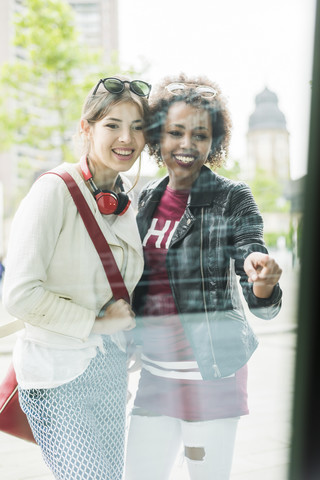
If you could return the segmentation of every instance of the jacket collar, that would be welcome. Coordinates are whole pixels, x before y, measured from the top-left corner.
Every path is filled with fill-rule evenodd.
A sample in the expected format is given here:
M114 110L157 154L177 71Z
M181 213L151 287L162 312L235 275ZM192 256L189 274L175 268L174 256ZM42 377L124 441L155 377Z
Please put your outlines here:
M201 169L198 177L192 186L188 201L188 207L195 207L210 206L213 201L213 193L217 187L217 177L215 173L211 171L208 167L204 165ZM162 195L168 184L169 180L169 176L168 175L162 179L157 181L151 185L153 191L152 192L153 201L159 201Z
M191 190L189 199L188 203L189 207L197 207L208 206L212 205L213 199L213 194L216 188L216 174L210 170L207 166L203 165L201 169L198 177L194 183Z

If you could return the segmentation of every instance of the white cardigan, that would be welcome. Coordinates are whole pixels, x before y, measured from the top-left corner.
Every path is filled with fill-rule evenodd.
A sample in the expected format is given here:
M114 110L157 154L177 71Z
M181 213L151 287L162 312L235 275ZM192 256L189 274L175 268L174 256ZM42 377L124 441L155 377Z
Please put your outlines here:
M91 240L64 181L56 175L44 175L35 182L30 191L21 203L12 223L6 260L6 272L3 291L3 302L10 314L25 322L27 327L18 341L14 353L14 360L17 376L24 388L53 386L70 380L82 372L101 343L101 336L90 334L94 322L101 309L113 296L100 259ZM96 202L73 164L64 163L55 170L67 170L76 181L108 242L125 282L128 292L132 293L143 271L143 253L132 205L123 216L116 216L112 226L99 211ZM79 363L82 367L71 366L70 372L63 372L63 358L61 364L61 373L56 377L59 365L51 375L46 368L27 357L31 354L38 362L52 355L51 362L57 357L61 358L61 350L65 351L65 360L67 360L67 350L73 351L72 364ZM30 374L29 369L37 366L44 371L39 375ZM29 363L28 368L24 366L24 362Z

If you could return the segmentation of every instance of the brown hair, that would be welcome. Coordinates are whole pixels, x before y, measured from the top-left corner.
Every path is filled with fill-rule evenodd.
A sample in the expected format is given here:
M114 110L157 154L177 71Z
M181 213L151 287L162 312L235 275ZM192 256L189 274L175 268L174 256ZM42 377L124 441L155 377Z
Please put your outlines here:
M223 97L219 86L214 82L203 76L195 77L188 77L182 73L177 76L166 76L153 90L149 101L150 109L146 131L146 140L150 154L154 156L158 164L161 165L162 161L160 150L160 145L163 127L165 123L169 108L176 102L183 102L204 110L208 111L210 116L212 129L212 140L211 149L206 162L212 166L218 167L223 164L228 153L232 124L230 114L225 97ZM200 97L193 87L195 85L204 85L212 87L218 93L212 98L208 98ZM177 95L171 94L165 87L171 83L181 83L190 84L190 88L188 88Z

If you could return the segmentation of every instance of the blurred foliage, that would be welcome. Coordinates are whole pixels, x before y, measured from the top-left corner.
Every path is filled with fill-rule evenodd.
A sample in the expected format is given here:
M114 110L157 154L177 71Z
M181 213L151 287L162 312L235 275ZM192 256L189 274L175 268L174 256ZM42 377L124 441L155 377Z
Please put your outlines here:
M283 237L285 238L287 249L288 247L288 243L287 245L288 237L288 233L284 232L264 232L264 238L267 248L276 248L278 244L278 241L279 237Z
M253 194L261 212L290 212L290 202L284 199L283 194L283 186L279 180L266 171L257 169L254 179L248 182Z
M220 175L233 180L240 180L241 178L241 169L239 161L235 160L232 164L227 164L217 169L217 173Z
M167 175L168 172L166 167L165 165L161 165L158 168L157 172L156 170L156 177L161 178Z
M0 66L0 147L2 151L8 151L12 145L24 146L31 152L38 164L46 160L51 151L55 151L61 161L74 161L72 137L76 130L76 125L81 113L82 105L88 92L101 78L121 72L130 75L136 73L132 67L125 70L121 69L116 51L113 55L110 64L103 65L102 50L86 48L79 43L79 35L75 25L74 11L65 0L24 0L20 10L14 14L14 37L15 59ZM26 169L31 168L27 159L20 159Z

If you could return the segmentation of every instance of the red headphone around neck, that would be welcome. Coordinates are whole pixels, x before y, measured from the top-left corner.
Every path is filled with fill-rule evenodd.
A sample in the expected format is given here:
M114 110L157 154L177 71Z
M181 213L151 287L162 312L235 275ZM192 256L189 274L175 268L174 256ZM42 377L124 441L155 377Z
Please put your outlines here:
M118 215L122 215L126 212L129 207L131 202L127 195L123 192L116 193L108 190L102 190L95 185L92 174L89 168L87 156L83 155L80 160L80 168L85 181L88 181L92 190L94 196L98 206L99 211L103 214L107 215L112 214Z

